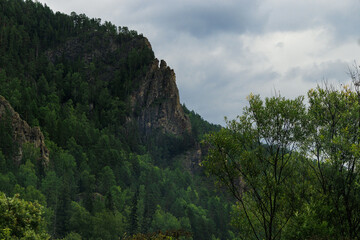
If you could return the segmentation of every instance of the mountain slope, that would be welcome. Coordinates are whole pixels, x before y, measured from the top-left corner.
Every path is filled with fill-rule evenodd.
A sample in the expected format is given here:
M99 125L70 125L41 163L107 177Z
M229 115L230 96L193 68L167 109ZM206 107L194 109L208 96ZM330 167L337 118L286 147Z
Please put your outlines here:
M52 237L57 238L78 234L84 239L113 239L141 232L146 233L161 230L181 229L191 233L194 239L229 238L229 221L230 203L217 196L200 172L195 174L184 169L193 152L199 152L198 135L194 135L191 120L192 113L185 113L180 103L174 71L167 67L165 61L160 62L155 57L148 39L125 27L119 28L108 22L103 23L98 19L90 19L85 15L53 13L48 7L36 2L17 0L0 0L0 93L9 103L14 110L26 129L40 129L44 137L40 145L24 144L32 141L32 137L20 143L24 145L21 157L17 157L18 151L10 151L6 149L17 149L19 129L9 128L12 132L1 131L10 141L0 141L0 190L8 195L19 193L25 200L38 201L46 207L47 228ZM48 154L45 167L39 163L39 152Z

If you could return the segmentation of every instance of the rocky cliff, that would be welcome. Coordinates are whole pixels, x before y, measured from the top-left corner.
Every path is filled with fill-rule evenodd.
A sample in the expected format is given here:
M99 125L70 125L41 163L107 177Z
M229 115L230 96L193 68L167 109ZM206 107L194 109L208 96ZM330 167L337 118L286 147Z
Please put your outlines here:
M179 92L176 83L176 79L174 71L168 67L165 61L155 59L146 66L146 72L131 79L132 89L129 97L131 110L127 118L127 122L136 122L139 127L139 131L142 137L150 135L155 130L166 134L181 135L185 133L191 133L191 124L189 118L185 115L179 100ZM49 50L46 55L50 61L54 63L59 59L66 59L67 61L74 62L80 59L86 64L97 62L101 62L106 66L103 71L99 72L97 78L109 83L116 82L115 77L115 72L130 71L127 69L132 63L120 65L119 62L125 62L134 57L133 52L138 52L137 58L141 58L139 55L141 50L145 49L152 52L151 45L145 37L139 36L125 40L116 39L108 35L102 35L99 33L95 32L84 38L74 38L70 39L64 44L52 50ZM88 82L93 85L93 75L88 74ZM93 107L93 102L89 104Z
M40 149L40 157L39 161L41 161L46 166L49 161L49 152L44 142L44 136L39 127L30 127L27 122L21 119L20 115L16 112L14 110L8 101L4 97L0 96L0 121L9 121L10 123L12 133L13 145L17 146L13 155L14 162L17 164L20 164L22 157L22 148L25 143L32 143L35 147Z
M145 135L149 135L153 130L159 130L166 134L181 135L191 132L191 124L189 118L185 115L179 99L179 92L176 83L176 79L174 71L168 66L164 60L161 61L159 66L159 60L155 59L145 77L140 83L140 87L131 96L131 105L134 116L140 128L140 132Z

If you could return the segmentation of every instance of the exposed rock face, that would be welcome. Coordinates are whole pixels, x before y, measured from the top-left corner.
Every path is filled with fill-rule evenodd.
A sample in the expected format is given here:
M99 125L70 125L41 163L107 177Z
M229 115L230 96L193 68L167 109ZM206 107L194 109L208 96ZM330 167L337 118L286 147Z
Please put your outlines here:
M146 78L141 81L139 89L132 94L131 99L131 105L136 119L139 125L141 133L147 136L154 130L160 130L164 133L177 135L181 135L191 132L191 124L189 118L184 113L180 102L178 89L176 83L175 74L173 70L169 68L164 60L161 60L159 67L159 62L156 58L145 77Z
M156 130L166 134L172 134L178 136L184 135L186 133L191 133L191 124L189 119L184 113L179 98L179 93L176 84L175 75L174 71L167 66L166 62L155 59L150 65L146 75L132 79L135 85L139 83L139 87L133 91L130 97L130 105L132 110L128 118L128 122L137 122L141 133L144 138ZM90 63L96 60L106 63L107 66L106 71L99 73L98 78L109 82L113 80L115 70L122 70L115 63L108 60L116 57L117 61L124 60L133 49L142 49L146 48L151 49L151 45L147 39L143 37L139 37L126 41L121 42L115 40L111 37L106 37L98 33L94 32L85 39L74 38L69 40L58 48L47 52L48 59L53 62L57 59L63 57L71 61L76 61L80 56L85 63Z
M44 137L39 127L30 127L27 122L21 119L18 113L14 111L14 110L9 103L4 97L0 96L0 121L4 120L8 117L10 117L11 124L13 132L13 141L19 146L17 152L14 157L14 162L19 165L22 158L22 147L24 143L29 143L34 144L35 148L40 148L41 159L40 159L45 166L49 163L49 151L46 147L44 141Z

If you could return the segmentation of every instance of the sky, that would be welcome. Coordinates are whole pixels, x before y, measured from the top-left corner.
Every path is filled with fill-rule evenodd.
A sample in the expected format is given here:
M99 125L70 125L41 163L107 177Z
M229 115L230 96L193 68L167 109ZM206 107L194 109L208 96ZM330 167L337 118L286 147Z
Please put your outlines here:
M360 0L209 0L39 0L53 10L68 14L72 12L83 13L92 18L101 18L102 22L110 21L117 26L125 26L142 34L149 39L156 57L164 60L175 71L177 84L180 94L180 101L190 109L198 113L208 122L225 125L224 117L232 119L241 114L247 103L246 97L251 93L260 94L262 98L273 96L280 93L283 97L292 98L307 94L308 90L324 83L325 81L336 86L350 82L349 69L360 62Z

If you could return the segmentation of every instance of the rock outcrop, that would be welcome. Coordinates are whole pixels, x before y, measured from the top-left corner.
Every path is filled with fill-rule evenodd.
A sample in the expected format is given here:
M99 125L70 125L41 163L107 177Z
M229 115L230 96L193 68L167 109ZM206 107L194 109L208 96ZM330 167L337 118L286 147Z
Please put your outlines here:
M189 119L184 113L179 98L179 92L176 83L174 71L168 67L165 61L155 59L152 63L149 62L148 71L143 75L131 79L133 85L140 86L133 90L130 99L131 112L127 118L128 122L137 122L139 127L140 132L143 137L151 135L155 130L167 134L172 134L177 136L181 136L185 133L191 133L191 124ZM71 62L73 62L80 58L87 64L98 61L106 63L106 69L98 74L97 78L108 82L112 82L116 71L121 71L121 67L118 63L127 59L131 52L135 49L140 50L145 48L151 50L151 45L147 39L141 36L135 37L125 41L119 41L110 36L101 35L100 33L95 32L88 35L86 39L80 38L73 38L69 40L55 49L47 52L48 59L54 63L59 59L64 58ZM89 75L89 81L93 76Z
M131 97L131 105L134 116L140 128L140 132L145 136L150 135L155 130L159 130L166 134L183 135L186 133L191 133L191 124L189 118L185 115L179 99L179 92L176 83L176 79L174 71L168 67L165 61L161 59L160 66L158 60L155 59L144 79L141 80L139 89L134 92Z
M43 165L47 166L49 161L49 151L45 145L44 140L44 136L39 127L30 127L26 121L22 120L19 114L14 110L10 104L4 97L0 96L0 121L10 121L11 126L12 130L12 135L14 146L18 146L13 157L13 159L16 164L20 164L22 157L22 146L26 143L32 143L35 147L40 149L40 153L41 155L39 161L42 161Z

